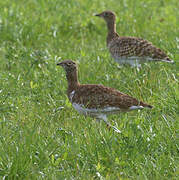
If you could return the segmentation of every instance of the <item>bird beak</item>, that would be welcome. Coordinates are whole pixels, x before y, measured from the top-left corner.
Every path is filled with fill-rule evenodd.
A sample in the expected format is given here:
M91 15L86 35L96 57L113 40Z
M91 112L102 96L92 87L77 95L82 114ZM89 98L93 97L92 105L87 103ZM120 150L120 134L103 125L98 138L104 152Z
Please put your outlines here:
M97 14L93 15L96 16L101 17L101 14Z
M63 66L63 65L62 61L61 63L57 63L57 65L62 66Z

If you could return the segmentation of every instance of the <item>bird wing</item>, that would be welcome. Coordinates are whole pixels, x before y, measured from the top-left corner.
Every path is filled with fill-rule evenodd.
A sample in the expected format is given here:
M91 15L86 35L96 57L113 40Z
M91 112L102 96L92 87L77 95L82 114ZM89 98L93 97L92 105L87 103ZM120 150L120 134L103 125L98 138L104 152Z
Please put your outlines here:
M144 106L142 107L148 106L148 105L132 97L118 91L112 88L109 88L102 85L79 85L81 86L77 89L75 91L72 101L75 103L84 105L87 108L96 108L98 109L108 107L116 107L122 109L128 109L133 106Z
M154 59L167 59L168 57L165 52L164 52L160 49L156 47L150 42L141 38L131 37L119 37L112 40L112 41L108 43L108 47L110 51L110 52L114 58L121 57L130 57L134 56L139 57L150 57Z

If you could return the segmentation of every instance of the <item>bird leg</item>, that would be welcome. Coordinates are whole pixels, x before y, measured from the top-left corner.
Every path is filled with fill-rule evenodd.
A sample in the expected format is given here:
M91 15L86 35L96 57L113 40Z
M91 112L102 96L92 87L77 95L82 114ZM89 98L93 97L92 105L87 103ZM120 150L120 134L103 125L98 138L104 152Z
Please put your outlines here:
M113 128L114 131L118 133L121 133L121 131L114 126L111 125L107 120L107 119L106 115L102 115L98 116L98 119L102 119L106 124L108 129Z
M111 125L112 124L107 123L107 127L110 129L111 128L113 128L114 131L118 133L121 133L121 131L117 128L116 127Z

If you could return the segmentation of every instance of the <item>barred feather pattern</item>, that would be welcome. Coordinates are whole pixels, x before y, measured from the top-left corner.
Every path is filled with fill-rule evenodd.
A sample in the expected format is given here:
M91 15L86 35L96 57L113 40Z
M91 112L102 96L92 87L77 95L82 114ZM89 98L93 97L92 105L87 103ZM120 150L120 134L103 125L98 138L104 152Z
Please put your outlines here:
M160 49L155 46L150 42L141 38L133 37L125 37L119 36L117 32L116 31L116 23L115 25L116 17L113 11L105 11L101 13L96 15L97 16L102 17L106 22L108 30L107 41L107 46L113 58L120 63L120 61L123 63L128 63L132 65L131 60L136 60L141 63L141 62L145 62L145 60L154 61L162 61L166 62L173 63L173 62L167 55L164 51Z
M162 49L157 48L150 42L141 38L131 37L118 37L113 39L107 44L107 45L112 56L112 57L116 58L125 57L133 57L133 56L141 58L143 57L144 58L146 57L151 58L154 60L162 60L162 59L170 61L169 57L166 54L166 53L161 50Z

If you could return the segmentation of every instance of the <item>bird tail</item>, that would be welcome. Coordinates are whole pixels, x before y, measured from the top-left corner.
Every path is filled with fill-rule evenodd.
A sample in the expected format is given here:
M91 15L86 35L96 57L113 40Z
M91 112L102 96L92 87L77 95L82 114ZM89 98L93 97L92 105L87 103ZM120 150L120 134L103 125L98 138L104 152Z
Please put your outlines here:
M151 108L149 109L153 108L153 106L142 102L140 102L140 105L147 108Z
M161 61L170 63L174 63L174 61L167 57L167 58L161 60Z

